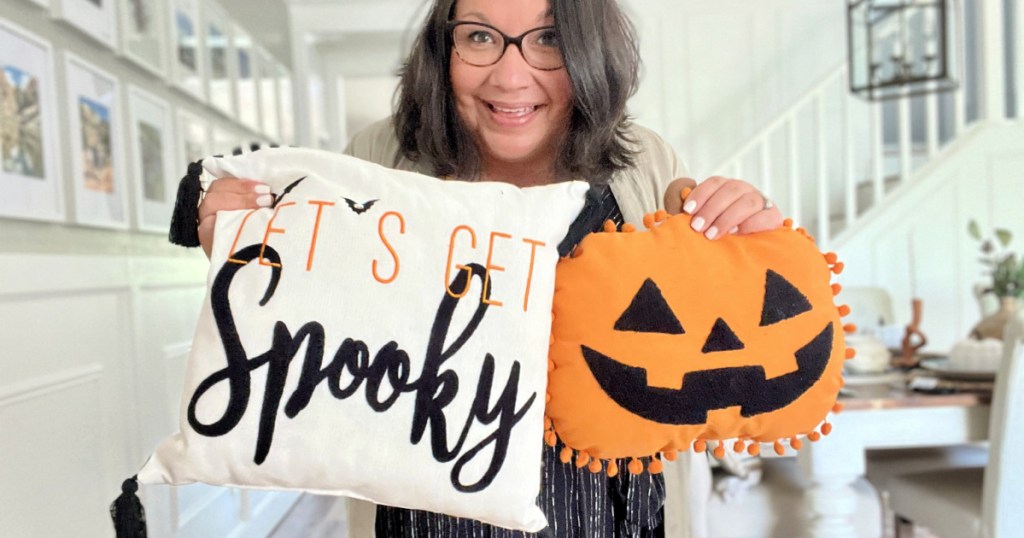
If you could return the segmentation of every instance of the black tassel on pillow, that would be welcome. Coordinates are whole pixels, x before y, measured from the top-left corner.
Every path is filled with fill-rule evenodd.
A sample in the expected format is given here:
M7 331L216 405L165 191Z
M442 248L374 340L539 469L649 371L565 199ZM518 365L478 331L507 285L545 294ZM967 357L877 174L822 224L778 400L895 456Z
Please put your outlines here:
M610 220L617 225L623 224L624 220L616 200L609 186L605 184L591 187L586 194L586 202L580 213L570 227L566 236L558 246L558 252L561 257L569 255L586 235L601 230L605 221Z
M201 176L203 169L200 161L189 165L187 173L180 182L170 225L169 238L170 242L177 245L188 247L195 247L200 246L198 234L198 207L203 190L201 182Z
M138 489L137 475L125 480L122 485L122 494L110 505L110 512L117 538L146 538L147 534L145 512L140 499L134 494Z

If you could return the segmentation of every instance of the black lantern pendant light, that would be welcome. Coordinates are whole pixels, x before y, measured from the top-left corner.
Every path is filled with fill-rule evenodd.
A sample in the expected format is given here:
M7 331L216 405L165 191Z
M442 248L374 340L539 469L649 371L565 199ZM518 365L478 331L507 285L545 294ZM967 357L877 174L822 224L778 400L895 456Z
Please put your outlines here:
M957 48L955 22L951 17L950 3L958 0L848 0L848 33L850 88L852 92L868 100L875 101L952 90L958 87L955 72L957 64L954 52Z

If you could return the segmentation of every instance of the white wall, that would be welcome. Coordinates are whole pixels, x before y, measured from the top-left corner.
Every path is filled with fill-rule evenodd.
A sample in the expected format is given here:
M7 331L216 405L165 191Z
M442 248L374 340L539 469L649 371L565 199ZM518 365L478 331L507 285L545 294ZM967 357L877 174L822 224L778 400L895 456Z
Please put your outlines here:
M398 86L398 76L383 76L381 77L348 77L343 80L344 88L345 106L348 113L346 119L346 130L350 136L372 123L391 114L392 97Z
M712 172L711 168L751 137L759 128L771 120L820 79L846 60L845 3L815 0L627 0L626 4L640 35L643 75L640 91L630 104L630 110L640 123L659 131L701 179Z
M843 285L872 285L884 287L892 294L898 323L910 322L910 301L915 288L923 303L923 330L929 339L928 350L942 353L948 351L954 342L964 338L981 316L971 291L974 284L988 281L979 262L979 245L967 235L967 222L975 218L986 232L996 227L1008 228L1015 234L1011 247L1018 253L1024 251L1024 174L1024 122L985 125L956 142L945 155L922 169L915 181L900 187L880 210L875 208L865 216L864 226L849 238L833 245L848 268L839 278Z

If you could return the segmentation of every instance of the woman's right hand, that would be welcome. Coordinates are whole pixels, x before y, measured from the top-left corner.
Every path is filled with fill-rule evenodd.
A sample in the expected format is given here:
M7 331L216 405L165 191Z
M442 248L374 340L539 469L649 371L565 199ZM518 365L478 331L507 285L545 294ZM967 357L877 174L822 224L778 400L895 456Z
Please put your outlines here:
M213 181L206 189L206 193L198 209L198 234L201 246L209 259L211 252L217 211L253 209L264 207L270 207L273 203L273 196L268 185L258 181L252 180L229 178L222 178Z

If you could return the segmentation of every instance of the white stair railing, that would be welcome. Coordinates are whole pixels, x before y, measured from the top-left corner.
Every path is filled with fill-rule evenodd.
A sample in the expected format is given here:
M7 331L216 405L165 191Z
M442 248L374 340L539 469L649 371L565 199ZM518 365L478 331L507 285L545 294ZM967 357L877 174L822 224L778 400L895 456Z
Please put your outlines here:
M894 188L913 180L914 171L938 156L978 122L1011 120L1007 104L1013 101L1015 121L1024 121L1024 18L1024 4L999 0L964 0L968 9L976 10L977 27L964 29L962 46L970 40L977 57L963 59L981 67L973 71L962 69L961 77L976 71L975 79L963 79L959 89L949 94L931 94L881 103L868 103L849 93L846 61L825 75L789 107L714 168L715 173L752 180L768 195L780 201L785 214L816 237L821 247L852 233L863 214L877 207ZM964 2L952 1L954 18L965 20ZM841 126L838 144L835 136L830 137L831 126ZM1012 17L1010 36L1004 30L1004 17ZM1015 61L1008 74L1005 69L1007 55ZM1005 84L1011 73L1015 79L1013 84ZM968 102L978 104L968 109ZM802 142L810 136L811 144Z

